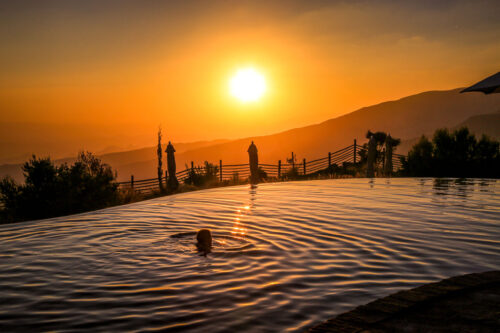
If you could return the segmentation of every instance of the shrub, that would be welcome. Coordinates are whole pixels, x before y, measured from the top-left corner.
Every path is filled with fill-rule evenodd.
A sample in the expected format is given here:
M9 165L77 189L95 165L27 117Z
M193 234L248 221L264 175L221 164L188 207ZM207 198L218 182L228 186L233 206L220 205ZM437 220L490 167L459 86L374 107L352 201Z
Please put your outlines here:
M264 180L268 178L267 172L261 167L258 168L259 180Z
M299 171L297 166L295 165L290 168L284 173L284 176L289 179L295 179L299 177Z
M423 136L418 143L413 146L407 157L402 160L403 174L410 176L455 177L477 177L500 178L500 157L499 142L491 139L483 135L479 142L465 127L457 130L451 133L446 129L440 129L436 131L431 142L427 138Z
M385 156L384 151L387 143L394 149L401 143L401 140L397 138L390 138L389 142L387 142L389 138L387 133L379 131L377 132L371 132L369 129L366 134L366 138L368 139L372 136L374 137L376 145L375 160L374 167L376 171L379 168L383 165ZM357 152L358 157L359 155L359 161L355 164L364 165L367 163L368 151L368 143L363 143L365 144L361 145Z
M418 142L418 143L413 146L412 150L409 151L407 158L402 160L402 166L403 172L409 175L421 175L432 169L433 150L433 146L431 142L423 135Z
M197 186L202 186L207 185L211 183L217 182L218 180L219 167L217 165L204 161L204 167L197 166L199 167L190 168L188 175L184 182L186 184Z
M109 206L118 203L118 194L117 185L114 181L115 177L110 166L104 164L96 157L90 153L80 152L76 162L70 166L64 164L57 166L48 158L38 158L34 156L23 165L25 184L16 184L11 178L4 178L0 183L0 201L2 208L3 221L14 221L46 218L93 210Z

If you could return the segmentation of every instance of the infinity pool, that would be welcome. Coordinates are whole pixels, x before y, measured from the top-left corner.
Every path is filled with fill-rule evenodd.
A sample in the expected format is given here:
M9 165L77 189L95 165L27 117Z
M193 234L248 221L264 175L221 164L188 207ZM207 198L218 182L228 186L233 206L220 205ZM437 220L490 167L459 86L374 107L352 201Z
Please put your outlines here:
M456 275L500 268L500 181L489 180L419 179L344 179L278 183L220 188L175 195L73 216L0 226L0 330L70 331L75 330L118 331L267 332L300 331L347 310L393 292ZM206 257L199 255L194 245L194 233L200 228L210 228L214 236L214 251Z

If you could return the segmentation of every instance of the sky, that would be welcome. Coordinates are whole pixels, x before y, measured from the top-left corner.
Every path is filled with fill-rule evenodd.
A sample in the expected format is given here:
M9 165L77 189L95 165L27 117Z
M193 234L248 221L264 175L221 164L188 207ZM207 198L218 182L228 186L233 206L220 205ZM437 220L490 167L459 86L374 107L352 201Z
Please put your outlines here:
M470 85L500 70L500 1L494 1L132 1L80 0L46 1L20 1L0 1L0 126L3 130L0 136L0 157L20 155L28 150L58 156L83 148L95 151L141 147L155 144L157 127L161 125L166 139L178 142L241 137L269 134L330 119L362 107L424 91L451 89ZM265 77L268 90L258 102L242 103L229 94L229 81L237 70L251 66Z

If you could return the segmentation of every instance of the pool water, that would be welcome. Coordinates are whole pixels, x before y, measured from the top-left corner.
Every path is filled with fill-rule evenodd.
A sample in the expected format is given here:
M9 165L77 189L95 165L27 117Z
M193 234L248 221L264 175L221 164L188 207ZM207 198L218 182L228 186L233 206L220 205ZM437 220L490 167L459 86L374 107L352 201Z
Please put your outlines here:
M39 331L119 331L272 332L301 331L342 312L397 291L460 274L500 269L500 180L417 179L340 179L277 183L219 188L180 194L72 216L0 226L0 331L34 330ZM194 237L199 228L210 228L214 237L214 251L205 257L196 251Z

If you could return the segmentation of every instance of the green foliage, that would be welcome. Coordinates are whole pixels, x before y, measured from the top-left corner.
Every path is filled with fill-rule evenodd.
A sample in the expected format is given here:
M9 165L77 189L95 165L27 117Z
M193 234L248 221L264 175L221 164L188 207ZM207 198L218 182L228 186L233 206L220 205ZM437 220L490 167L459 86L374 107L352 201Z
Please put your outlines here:
M396 138L388 137L388 134L380 131L376 132L372 132L368 129L366 136L368 140L373 134L377 148L375 156L375 166L382 164L384 157L383 151L385 147L386 141L390 138L389 143L393 148L398 146L401 142L401 139ZM358 149L357 154L359 157L359 163L364 165L367 161L368 151L368 143L365 143Z
M389 137L386 138L386 141L389 140L389 143L393 148L398 146L399 144L400 146L401 140L402 139L397 138L393 138L389 136Z
M403 172L413 175L417 175L424 174L428 170L432 168L433 150L433 146L431 142L424 136L422 136L417 144L415 144L408 154L407 160L403 160Z
M384 132L379 131L374 133L369 130L368 129L366 136L367 139L370 139L371 136L373 136L377 145L377 146L381 146L384 144L387 137L387 134Z
M115 177L110 167L102 162L96 157L90 153L81 152L73 165L64 164L57 166L48 158L38 158L34 156L22 166L26 183L19 185L9 178L4 178L0 183L0 203L2 207L1 215L4 221L12 221L38 219L58 216L98 209L118 203L118 195L117 186L114 182Z
M210 184L218 181L219 167L216 165L205 161L203 167L198 166L190 169L188 176L184 181L184 183L196 186L202 186ZM187 164L186 167L187 169Z
M403 174L410 176L455 177L475 177L500 178L500 159L499 142L491 139L483 135L479 142L465 126L451 133L446 129L440 129L435 132L433 137L432 142L423 136L418 143L414 145L408 154L407 158L402 160L403 168Z
M204 169L205 173L204 174L206 181L210 181L217 180L218 175L219 171L219 167L217 165L210 163L207 161L205 161L204 164Z
M295 179L299 177L299 172L298 167L299 166L295 165L294 166L288 169L284 174L285 177L289 179Z

